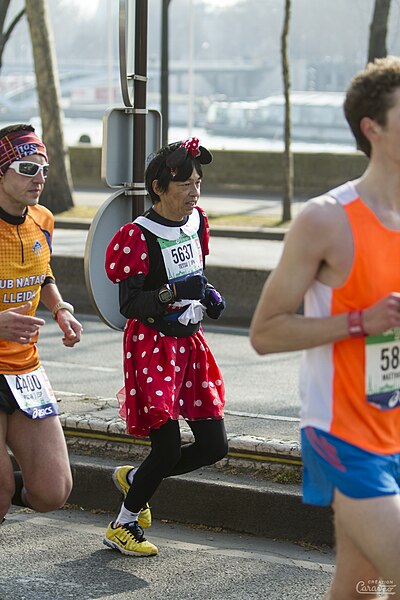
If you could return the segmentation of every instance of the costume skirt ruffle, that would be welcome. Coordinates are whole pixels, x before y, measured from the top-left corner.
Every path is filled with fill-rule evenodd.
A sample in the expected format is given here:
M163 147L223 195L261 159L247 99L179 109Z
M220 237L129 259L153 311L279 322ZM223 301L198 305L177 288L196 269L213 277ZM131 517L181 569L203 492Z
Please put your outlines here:
M117 394L120 404L120 416L125 419L128 433L137 436L147 436L151 429L158 429L169 419L177 419L181 417L187 420L222 419L225 401L225 390L221 372L201 329L195 334L185 338L170 337L148 327L135 318L127 322L124 334L124 375L125 387Z

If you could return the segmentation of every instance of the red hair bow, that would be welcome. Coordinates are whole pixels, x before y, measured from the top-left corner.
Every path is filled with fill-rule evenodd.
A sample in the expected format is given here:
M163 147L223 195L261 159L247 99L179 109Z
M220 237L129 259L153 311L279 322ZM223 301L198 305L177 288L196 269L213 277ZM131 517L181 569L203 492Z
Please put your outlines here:
M181 147L184 147L187 151L194 158L198 157L200 154L199 143L199 139L194 137L191 138L186 140L181 144Z

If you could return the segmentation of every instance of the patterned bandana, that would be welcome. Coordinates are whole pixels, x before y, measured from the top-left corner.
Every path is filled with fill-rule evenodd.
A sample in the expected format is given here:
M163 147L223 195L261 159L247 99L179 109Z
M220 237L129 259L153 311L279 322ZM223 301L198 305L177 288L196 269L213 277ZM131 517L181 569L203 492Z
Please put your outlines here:
M27 130L18 131L12 132L0 139L0 176L4 175L7 169L14 161L22 159L34 154L42 155L46 161L48 160L46 148L41 140L34 132Z

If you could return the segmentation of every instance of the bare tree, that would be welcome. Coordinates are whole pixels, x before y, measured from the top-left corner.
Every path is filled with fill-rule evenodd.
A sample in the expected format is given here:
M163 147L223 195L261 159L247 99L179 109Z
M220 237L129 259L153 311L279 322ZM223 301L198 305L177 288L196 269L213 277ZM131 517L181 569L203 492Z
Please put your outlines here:
M281 53L284 95L285 99L284 132L284 153L283 157L284 167L284 186L283 201L282 222L291 220L291 206L293 195L293 157L291 149L291 117L290 94L290 73L288 53L288 40L291 11L291 0L285 0L285 5L284 20L281 38Z
M33 53L42 129L42 137L47 148L51 167L42 198L43 203L55 214L68 209L73 206L72 191L72 182L69 157L64 141L62 118L60 103L60 90L52 30L49 18L47 0L26 0L26 10L30 31Z
M17 13L8 26L5 30L5 22L7 14L11 0L0 0L0 70L2 67L2 62L5 46L11 35L15 27L23 16L25 12L25 8L22 9Z
M372 61L376 58L385 57L387 54L386 39L387 37L388 21L391 3L391 0L375 0L374 10L372 20L370 26L370 32L368 52L368 62Z

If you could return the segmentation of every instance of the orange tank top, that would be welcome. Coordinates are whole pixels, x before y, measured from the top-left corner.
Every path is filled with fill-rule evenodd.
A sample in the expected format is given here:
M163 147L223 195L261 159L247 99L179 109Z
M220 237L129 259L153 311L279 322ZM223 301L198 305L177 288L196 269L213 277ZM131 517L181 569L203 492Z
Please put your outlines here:
M347 338L341 341L304 351L300 373L300 392L302 403L301 426L314 426L369 451L385 454L400 452L400 340L386 332L383 336L369 336L365 338ZM349 182L329 192L343 207L348 218L353 237L354 253L352 269L344 285L338 288L332 288L316 280L307 292L305 298L305 316L322 317L367 308L392 292L400 292L400 231L388 229L359 197L352 183ZM380 396L374 393L378 390L385 392L389 400L381 405L376 401Z
M17 218L4 214L0 219L0 311L18 307L31 301L32 305L30 316L35 314L39 304L41 287L47 277L53 277L50 265L51 245L54 223L54 217L48 209L39 205L29 207L24 218ZM38 335L30 343L24 344L0 339L0 374L25 373L39 366L38 350L36 344Z

